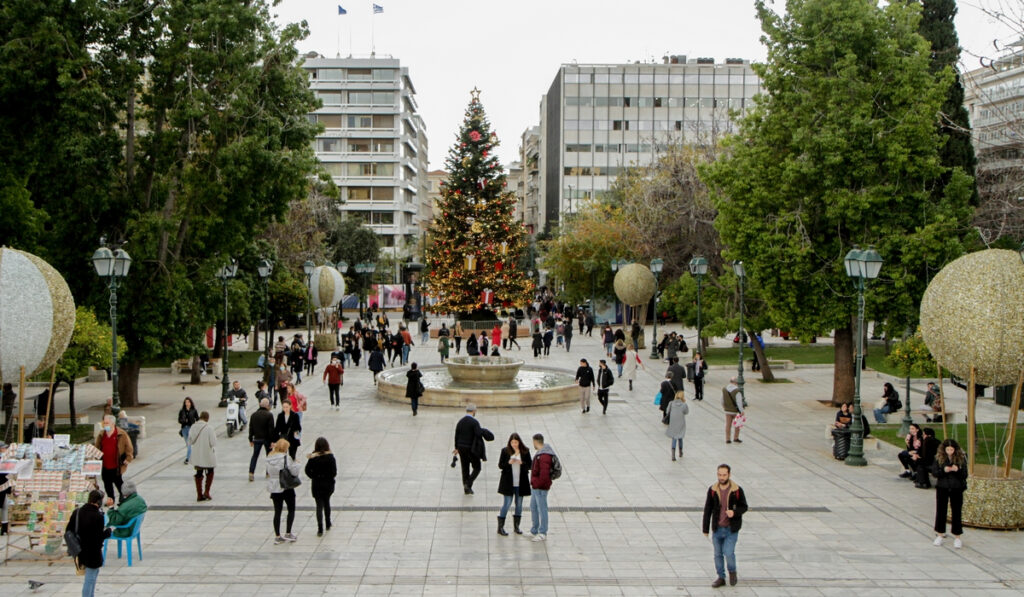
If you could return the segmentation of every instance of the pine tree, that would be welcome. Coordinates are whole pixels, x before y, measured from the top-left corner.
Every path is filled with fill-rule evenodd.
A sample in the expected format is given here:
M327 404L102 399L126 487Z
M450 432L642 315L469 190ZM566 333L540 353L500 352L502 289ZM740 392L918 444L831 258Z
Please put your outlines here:
M450 149L445 164L450 176L442 184L438 208L441 213L434 220L429 233L432 240L427 259L429 273L427 282L430 294L437 299L436 310L464 313L525 305L529 300L533 286L518 266L525 244L525 228L513 218L516 201L514 194L506 190L506 175L494 151L498 144L479 98L479 92L475 89L455 144Z
M917 31L931 44L931 69L934 74L948 67L952 69L955 77L949 88L941 110L940 132L945 139L938 152L941 164L949 169L940 179L934 194L937 198L941 198L953 167L960 166L971 178L975 177L976 159L971 139L971 127L967 110L964 106L964 90L957 66L960 56L960 47L954 21L957 11L956 0L922 0L922 17ZM972 191L971 204L977 206L978 196L976 184Z

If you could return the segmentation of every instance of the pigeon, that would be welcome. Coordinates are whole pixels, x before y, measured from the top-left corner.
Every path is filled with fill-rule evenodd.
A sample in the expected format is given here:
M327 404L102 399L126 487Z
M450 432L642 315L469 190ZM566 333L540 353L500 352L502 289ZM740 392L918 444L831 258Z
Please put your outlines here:
M45 584L45 583L33 580L29 580L28 582L30 590L34 591Z

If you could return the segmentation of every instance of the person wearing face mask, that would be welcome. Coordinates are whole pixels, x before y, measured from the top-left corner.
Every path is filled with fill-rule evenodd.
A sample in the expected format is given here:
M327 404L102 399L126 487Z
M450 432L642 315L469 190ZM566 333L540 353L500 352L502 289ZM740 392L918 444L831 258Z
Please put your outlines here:
M111 415L104 415L102 431L97 435L94 446L102 452L102 463L101 476L107 496L113 497L115 486L119 495L123 497L121 493L123 482L122 477L129 463L134 459L134 453L128 433L115 425L115 418Z

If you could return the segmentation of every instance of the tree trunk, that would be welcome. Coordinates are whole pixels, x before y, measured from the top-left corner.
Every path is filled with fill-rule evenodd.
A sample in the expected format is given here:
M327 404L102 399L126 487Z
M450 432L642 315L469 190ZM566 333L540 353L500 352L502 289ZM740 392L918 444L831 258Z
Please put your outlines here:
M854 333L852 324L847 324L846 326L835 330L834 347L834 369L833 392L832 400L835 405L852 402L854 393L854 375L855 371L854 354Z
M194 355L191 360L190 367L190 385L197 385L201 384L201 374L200 372L201 364L199 355Z
M77 426L75 399L75 382L74 378L69 380L64 380L67 384L69 388L69 410L70 424L73 431Z
M138 385L141 366L141 362L137 361L130 361L119 364L119 373L118 388L121 407L134 407L139 405L138 394Z
M753 350L760 365L762 378L764 382L773 382L775 378L769 365L763 349L757 339L756 334L752 331L748 331L748 335L753 341Z
M253 326L251 334L250 350L254 352L259 352L260 348L260 332L258 320Z

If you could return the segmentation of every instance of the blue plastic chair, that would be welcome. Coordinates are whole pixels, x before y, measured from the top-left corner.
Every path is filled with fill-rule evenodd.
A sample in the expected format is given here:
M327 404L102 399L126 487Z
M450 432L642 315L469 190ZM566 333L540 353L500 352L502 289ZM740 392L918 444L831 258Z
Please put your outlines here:
M122 543L127 543L127 563L130 568L132 565L132 540L135 539L138 547L138 555L140 562L143 558L142 553L140 532L142 523L145 517L144 513L132 519L123 525L110 527L112 529L121 529L130 528L131 530L129 537L118 537L112 534L104 543L103 554L104 560L106 560L107 548L107 543L111 540L117 540L117 558L120 559L122 555Z

